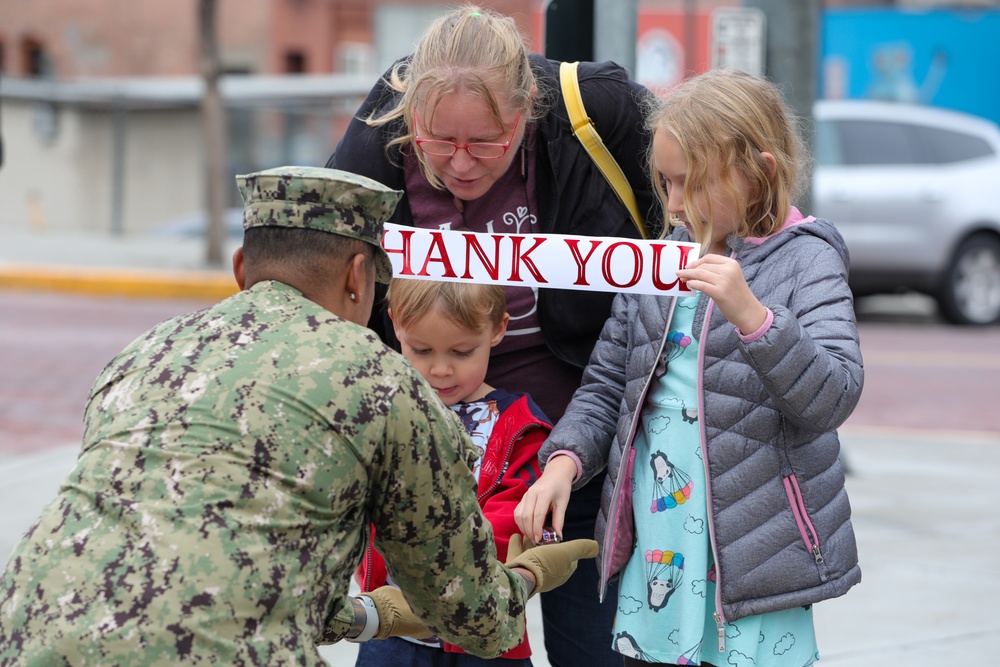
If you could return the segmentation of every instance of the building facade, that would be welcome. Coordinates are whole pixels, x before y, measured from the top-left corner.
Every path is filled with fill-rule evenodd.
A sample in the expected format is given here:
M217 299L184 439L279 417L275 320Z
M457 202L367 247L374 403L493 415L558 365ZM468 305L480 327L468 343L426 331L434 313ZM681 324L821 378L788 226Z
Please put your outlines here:
M122 234L143 233L204 210L204 143L201 136L198 15L202 0L0 0L0 199L0 229L67 229ZM323 164L367 89L390 64L410 51L426 24L456 3L428 0L217 0L217 31L228 120L229 173L234 174L285 164ZM921 16L932 6L961 7L965 16L1000 5L1000 0L939 3L928 0L827 0L822 3L829 27L820 68L821 96L853 96L866 85L871 62L883 62L882 51L901 52L889 28L912 32L908 24L872 14L910 8ZM736 0L638 0L635 79L653 88L665 88L712 65L712 12L744 4ZM933 27L917 16L931 46L904 51L915 78L942 100L960 94L951 88L970 67L960 64L976 43L992 48L989 40L976 39L941 58ZM533 51L544 52L546 0L479 0L481 4L514 17ZM866 26L893 43L870 56L850 39ZM828 17L853 10L860 12L835 24ZM238 191L231 187L230 205L239 206ZM971 30L965 21L956 23L955 30Z

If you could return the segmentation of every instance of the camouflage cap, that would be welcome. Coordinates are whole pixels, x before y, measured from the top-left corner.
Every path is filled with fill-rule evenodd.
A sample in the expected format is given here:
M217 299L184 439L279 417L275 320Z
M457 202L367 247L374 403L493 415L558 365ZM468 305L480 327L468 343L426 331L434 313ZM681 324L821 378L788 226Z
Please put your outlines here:
M403 192L391 189L372 179L341 170L301 166L286 166L235 177L244 202L244 229L266 226L313 229L354 238L375 245L376 279L386 284L392 277L391 263L381 244L383 224L392 213Z

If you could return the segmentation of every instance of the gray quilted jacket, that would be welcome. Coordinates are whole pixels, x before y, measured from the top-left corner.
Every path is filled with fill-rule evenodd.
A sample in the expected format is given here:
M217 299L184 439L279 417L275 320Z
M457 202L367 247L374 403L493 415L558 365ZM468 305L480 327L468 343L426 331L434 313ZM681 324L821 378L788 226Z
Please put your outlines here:
M699 415L709 497L710 534L717 567L717 605L726 620L804 605L843 594L861 578L836 429L847 419L860 398L864 374L851 293L847 286L848 253L842 238L830 222L803 217L794 208L784 230L766 239L729 239L730 252L740 263L750 288L773 314L773 322L758 339L745 343L707 297L700 300L693 332L700 339ZM578 455L584 472L573 488L579 488L607 464L609 469L596 528L602 599L607 582L623 568L632 551L631 473L635 452L632 446L642 407L670 325L675 299L667 297L619 294L585 371L582 384L541 450L540 460L565 449ZM674 240L689 240L684 229L674 231Z

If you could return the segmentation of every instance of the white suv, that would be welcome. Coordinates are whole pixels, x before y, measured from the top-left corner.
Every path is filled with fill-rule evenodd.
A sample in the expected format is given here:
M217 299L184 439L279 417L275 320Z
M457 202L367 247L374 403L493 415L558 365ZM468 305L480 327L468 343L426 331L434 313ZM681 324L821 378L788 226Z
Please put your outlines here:
M985 119L939 108L859 100L821 100L813 107L816 122L813 208L816 215L831 220L843 234L851 254L850 284L857 296L912 289L935 297L945 318L953 323L982 325L1000 322L1000 128Z

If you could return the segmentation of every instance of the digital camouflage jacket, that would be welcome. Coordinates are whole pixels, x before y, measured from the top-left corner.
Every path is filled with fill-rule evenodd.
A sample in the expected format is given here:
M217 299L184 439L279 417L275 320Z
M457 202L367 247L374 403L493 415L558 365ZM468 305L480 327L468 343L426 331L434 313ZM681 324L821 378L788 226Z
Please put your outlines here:
M165 321L129 345L100 373L86 406L84 443L76 466L11 555L0 584L0 664L35 665L322 665L315 644L341 640L352 617L348 596L349 575L359 563L372 525L377 529L376 546L387 559L412 608L441 637L479 655L494 656L517 645L524 637L524 591L519 579L496 560L492 532L480 510L467 460L471 446L461 424L403 358L383 345L371 331L341 319L281 283L265 281L210 308Z

